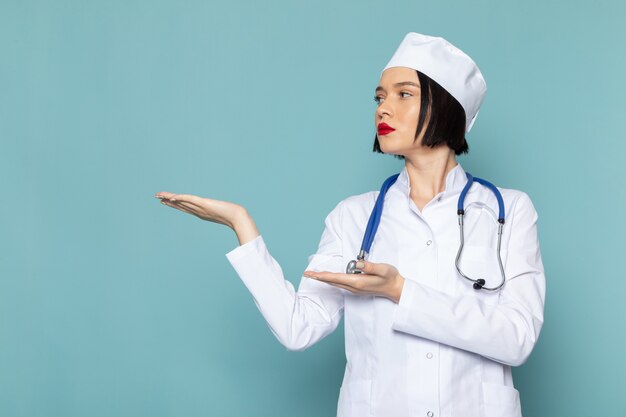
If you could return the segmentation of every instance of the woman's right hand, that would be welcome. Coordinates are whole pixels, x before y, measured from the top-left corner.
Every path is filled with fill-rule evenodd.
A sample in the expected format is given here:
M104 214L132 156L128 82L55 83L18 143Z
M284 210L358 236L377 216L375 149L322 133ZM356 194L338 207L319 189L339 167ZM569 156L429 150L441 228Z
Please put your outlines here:
M184 212L191 214L203 220L226 225L235 231L241 245L253 239L260 234L254 222L244 207L237 204L225 201L206 198L188 194L177 194L166 192L157 192L154 197L161 199L161 203Z
M206 198L188 194L177 194L166 192L157 192L154 197L161 199L161 203L184 212L191 214L203 220L226 225L234 229L238 219L245 215L246 211L244 207L237 204L224 201Z

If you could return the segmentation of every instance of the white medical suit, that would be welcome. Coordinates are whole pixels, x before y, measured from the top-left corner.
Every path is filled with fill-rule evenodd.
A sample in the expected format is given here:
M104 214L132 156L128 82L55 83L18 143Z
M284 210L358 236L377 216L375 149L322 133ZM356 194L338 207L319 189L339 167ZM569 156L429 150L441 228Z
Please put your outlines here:
M520 394L513 384L511 367L523 364L532 352L542 328L545 296L545 278L537 232L537 214L527 194L517 190L500 188L506 208L506 222L503 233L501 254L507 281L501 291L474 290L471 282L460 276L455 267L455 259L459 246L457 200L468 178L459 163L447 174L445 188L420 211L411 199L409 178L405 167L387 193L382 217L368 258L371 262L392 264L406 280L398 304L385 297L358 295L323 282L302 277L297 291L284 277L281 267L269 252L261 235L225 254L248 289L274 335L290 350L304 350L332 332L344 316L346 366L338 404L338 417L521 417ZM358 255L368 220L379 191L372 191L342 200L325 219L325 226L317 252L309 258L308 270L344 272L348 262ZM485 208L474 206L467 210L465 222L465 245L460 265L463 272L473 278L485 278L487 287L497 286L501 279L497 258L497 224ZM491 190L475 183L466 196L465 208L475 201L485 203L497 213L497 201Z

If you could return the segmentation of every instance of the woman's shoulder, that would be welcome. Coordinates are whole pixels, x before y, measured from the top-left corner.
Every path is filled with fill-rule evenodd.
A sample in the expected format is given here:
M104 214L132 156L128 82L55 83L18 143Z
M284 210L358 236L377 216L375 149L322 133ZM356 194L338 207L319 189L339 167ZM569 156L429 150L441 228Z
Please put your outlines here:
M353 207L366 206L372 204L374 204L379 191L369 191L364 193L352 195L349 196L340 201L339 204L342 204L347 207Z
M535 216L537 215L535 207L528 193L524 191L517 189L511 188L497 187L501 194L505 204L505 207L509 207L514 212L526 212L531 213L531 216Z
M501 187L500 186L496 186L496 187L500 192L503 198L504 199L513 202L517 201L519 198L523 198L525 196L529 196L523 191L518 189Z
M358 213L370 213L373 208L379 191L369 191L364 193L351 195L339 201L328 215L330 217L342 217L343 213L348 213L352 216Z
M355 212L362 211L371 212L376 202L376 199L380 191L376 190L374 191L369 191L364 193L351 195L345 198L338 203L338 206L342 206L344 210L354 213Z

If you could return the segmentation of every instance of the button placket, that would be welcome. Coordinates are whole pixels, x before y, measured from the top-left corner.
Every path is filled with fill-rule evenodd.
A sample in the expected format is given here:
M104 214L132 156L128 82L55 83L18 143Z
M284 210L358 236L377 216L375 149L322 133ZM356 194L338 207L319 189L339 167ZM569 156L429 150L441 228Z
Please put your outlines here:
M439 396L439 385L440 375L439 364L435 358L434 354L439 348L438 343L428 342L423 343L424 350L420 349L418 360L415 361L417 368L418 366L420 376L415 395L416 404L420 407L415 409L413 414L416 416L432 416L439 411L439 406L438 402Z

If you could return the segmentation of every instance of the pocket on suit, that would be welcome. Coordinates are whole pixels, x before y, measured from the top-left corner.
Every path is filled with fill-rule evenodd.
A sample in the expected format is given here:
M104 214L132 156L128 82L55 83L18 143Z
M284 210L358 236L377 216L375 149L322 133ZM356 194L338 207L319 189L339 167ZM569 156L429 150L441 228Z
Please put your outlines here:
M519 395L519 391L515 387L485 382L482 382L482 395L484 408L485 412L484 417L521 417L521 408Z
M339 396L338 410L337 417L368 417L370 412L371 387L372 381L370 380L358 380L341 385Z

